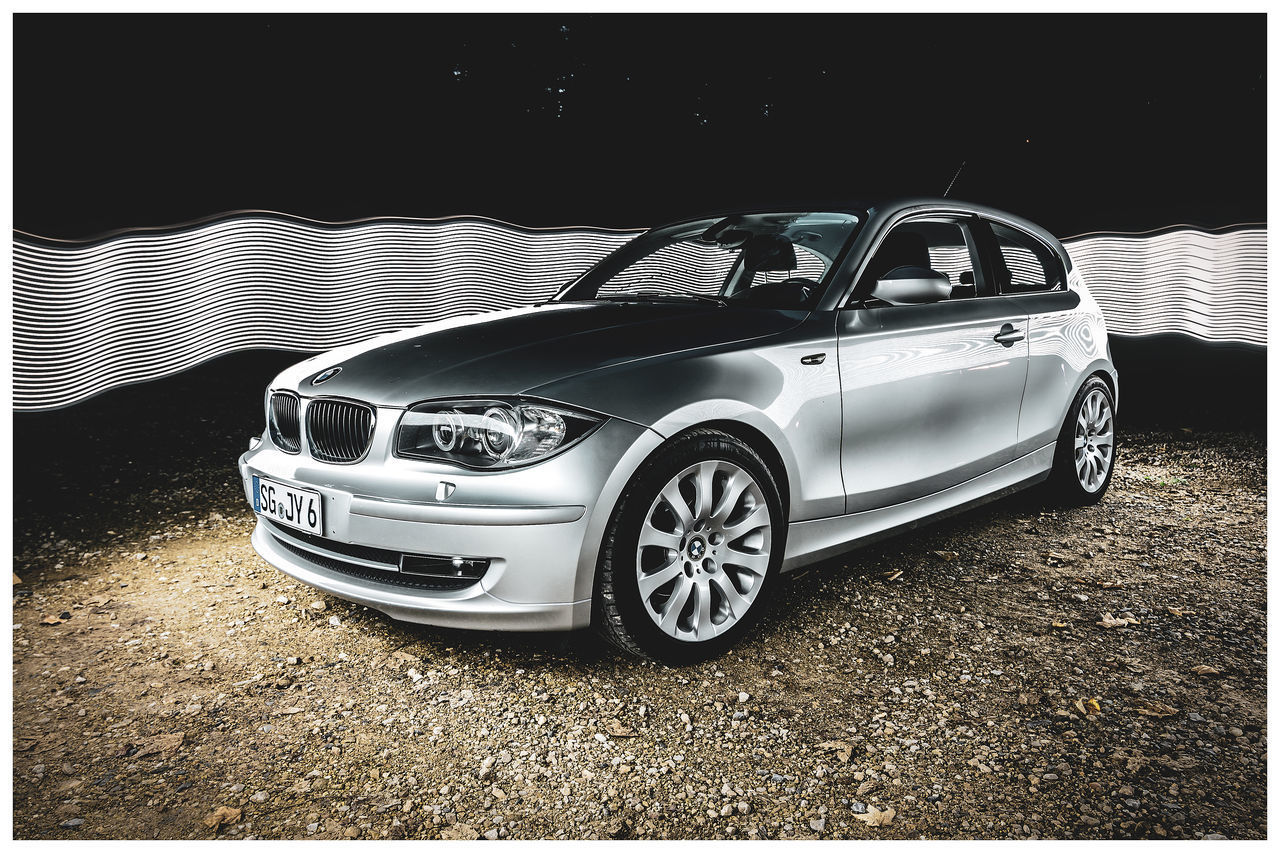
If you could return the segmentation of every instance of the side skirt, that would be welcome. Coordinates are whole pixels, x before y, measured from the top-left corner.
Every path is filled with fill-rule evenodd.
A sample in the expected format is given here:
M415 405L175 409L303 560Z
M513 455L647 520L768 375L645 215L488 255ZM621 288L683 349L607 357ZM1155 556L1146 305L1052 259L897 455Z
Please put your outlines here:
M835 517L790 523L788 528L787 547L781 571L787 572L880 540L1003 497L1046 480L1052 469L1056 442L1021 457L994 470L939 492L899 504Z

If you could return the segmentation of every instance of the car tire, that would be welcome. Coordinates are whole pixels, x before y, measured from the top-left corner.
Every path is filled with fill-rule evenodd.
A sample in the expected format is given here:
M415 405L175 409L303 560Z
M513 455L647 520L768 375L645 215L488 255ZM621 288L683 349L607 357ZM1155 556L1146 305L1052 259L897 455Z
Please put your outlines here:
M786 521L776 479L758 453L739 439L717 430L697 428L675 438L636 472L615 508L602 543L595 584L593 626L609 642L630 654L672 665L683 665L712 658L737 642L759 619L780 569L785 545ZM684 501L684 520L673 502Z
M1096 375L1087 379L1075 396L1059 434L1049 486L1052 497L1065 506L1084 506L1098 503L1106 492L1114 473L1116 459L1115 398L1106 382ZM1099 470L1104 462L1106 470Z

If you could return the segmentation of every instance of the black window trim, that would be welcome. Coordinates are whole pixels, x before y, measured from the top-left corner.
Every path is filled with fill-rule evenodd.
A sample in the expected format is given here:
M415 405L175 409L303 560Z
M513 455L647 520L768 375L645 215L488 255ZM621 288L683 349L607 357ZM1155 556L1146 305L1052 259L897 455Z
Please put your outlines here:
M858 309L866 299L871 298L869 293L858 295L858 282L890 233L900 226L923 220L949 220L958 225L966 236L966 245L970 252L970 258L974 263L975 284L977 292L976 299L985 299L1001 296L995 291L995 283L989 258L983 249L981 232L989 235L989 229L974 226L987 224L975 212L958 209L939 208L932 210L912 210L895 219L882 228L874 243L858 264L853 279L853 285L838 310ZM981 294L987 281L991 283L992 292L985 296ZM939 304L946 304L952 300L942 300Z
M982 226L976 230L981 232L981 236L977 238L984 256L984 267L989 267L992 271L991 282L1000 292L994 295L1006 298L1016 298L1068 292L1070 289L1069 278L1064 261L1057 250L1037 235L1013 223L1000 218L987 215L975 216ZM1006 293L999 287L999 283L994 275L993 253L1001 251L998 244L998 240L990 226L993 222L1039 244L1052 259L1060 282L1060 287L1054 289L1036 290Z

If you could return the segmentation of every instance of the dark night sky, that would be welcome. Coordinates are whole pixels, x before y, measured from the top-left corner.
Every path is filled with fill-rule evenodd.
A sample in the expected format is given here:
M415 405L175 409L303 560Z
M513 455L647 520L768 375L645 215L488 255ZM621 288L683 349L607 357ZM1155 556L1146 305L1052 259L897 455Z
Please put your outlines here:
M880 193L941 194L962 160L968 162L951 195L1020 212L1062 236L1088 230L1151 228L1182 221L1213 226L1265 217L1265 16L542 16L16 16L15 23L15 227L46 236L88 237L117 227L170 224L234 209L263 208L331 220L380 215L482 214L529 225L646 225L712 208L857 198Z

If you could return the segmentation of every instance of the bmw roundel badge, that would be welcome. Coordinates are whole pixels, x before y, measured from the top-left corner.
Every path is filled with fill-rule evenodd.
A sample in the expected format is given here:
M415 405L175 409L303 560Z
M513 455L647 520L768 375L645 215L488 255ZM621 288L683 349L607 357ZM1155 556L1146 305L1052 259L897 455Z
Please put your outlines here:
M322 372L315 377L311 382L313 386L318 385L334 377L342 371L342 367L333 367Z

